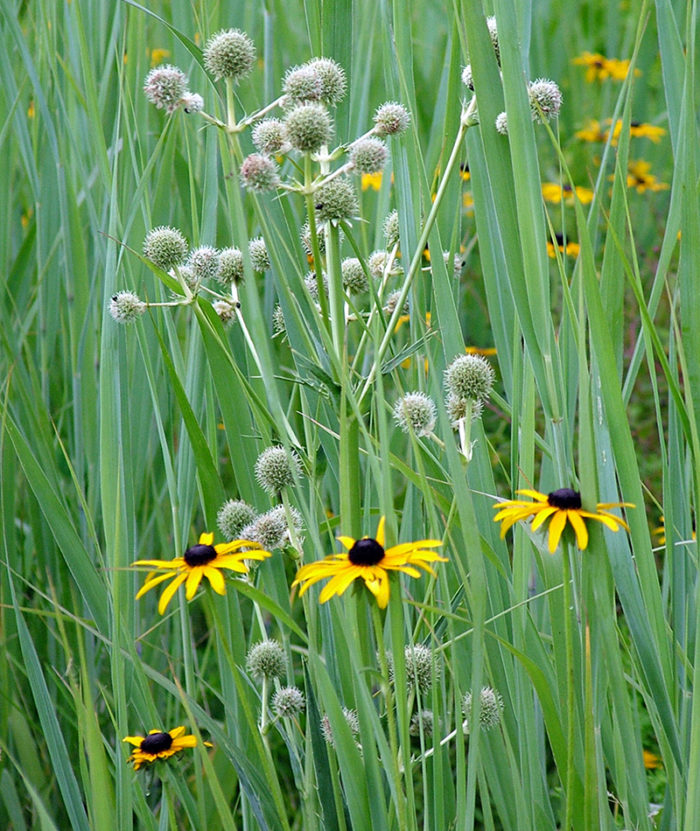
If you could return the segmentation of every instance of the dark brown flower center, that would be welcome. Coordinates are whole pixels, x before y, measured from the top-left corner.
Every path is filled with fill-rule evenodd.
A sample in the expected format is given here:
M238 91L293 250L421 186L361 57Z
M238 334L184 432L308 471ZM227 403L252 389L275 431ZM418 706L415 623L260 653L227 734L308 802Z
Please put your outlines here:
M582 508L580 493L568 488L562 488L549 493L547 497L548 504L553 507L564 510L569 509L575 510Z
M172 745L173 740L170 734L165 732L152 733L145 737L141 743L140 748L142 752L153 754L157 754L168 750Z
M215 548L211 545L197 544L185 550L184 559L188 566L192 567L205 565L215 559L217 555Z
M385 552L384 548L374 539L368 538L356 540L348 554L349 561L354 565L365 566L373 566L378 564L383 559Z

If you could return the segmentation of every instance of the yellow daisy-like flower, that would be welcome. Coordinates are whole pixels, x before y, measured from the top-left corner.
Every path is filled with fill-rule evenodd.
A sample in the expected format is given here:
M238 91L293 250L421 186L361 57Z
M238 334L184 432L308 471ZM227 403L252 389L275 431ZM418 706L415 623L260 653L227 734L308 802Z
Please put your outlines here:
M575 533L578 549L585 550L588 544L588 532L584 519L594 520L600 522L612 531L617 532L621 526L629 530L627 523L621 518L609 512L610 507L636 507L632 504L625 502L598 503L595 512L587 511L582 508L580 493L569 488L562 488L547 494L528 489L518 490L517 493L530 497L530 500L519 499L500 501L493 506L498 512L494 518L494 522L501 522L501 538L504 538L507 531L517 521L533 517L531 528L534 532L549 519L548 549L551 554L555 552L567 522L571 525Z
M589 120L584 128L575 132L575 137L583 141L592 143L599 142L603 142L607 140L608 132L603 130L602 129L599 121L594 119Z
M608 78L621 81L625 80L629 71L630 64L630 60L609 59L598 53L591 53L586 50L583 54L573 59L572 63L575 65L581 65L587 68L585 80L590 83L596 80L605 80ZM640 70L635 69L635 77L642 74Z
M635 122L630 122L630 136L634 138L647 138L656 144L660 143L662 137L667 132L664 128L645 123ZM616 147L622 128L622 120L617 120L612 129L612 135L611 144Z
M198 744L195 735L185 735L185 726L179 726L167 732L156 730L151 730L146 737L138 736L128 736L121 740L131 744L136 748L128 759L128 763L133 762L135 772L143 765L166 759L186 748L194 748ZM212 747L211 742L203 742L205 746Z
M582 204L589 204L593 199L594 193L591 189L577 186L573 188L568 184L560 185L556 183L548 182L542 184L542 194L545 201L555 204L562 202L573 203L574 191L576 196Z
M448 561L435 552L428 549L442 545L441 541L427 539L409 543L402 543L385 550L385 518L381 517L375 538L364 537L358 540L343 536L337 538L348 552L330 555L319 561L302 566L291 586L303 584L298 595L303 595L309 587L326 578L331 578L320 593L320 602L324 603L335 595L341 596L356 579L362 579L366 586L375 597L379 608L386 608L390 594L389 572L394 571L402 572L416 578L420 576L419 568L431 574L436 574L429 563Z
M178 557L171 560L137 560L132 565L152 566L155 570L149 573L143 586L136 595L136 600L166 580L172 580L162 593L158 606L158 612L162 615L180 585L186 583L186 600L191 600L203 578L206 577L214 591L221 595L225 595L225 584L222 569L244 574L249 572L244 560L262 560L271 556L270 552L263 550L259 543L246 540L238 540L213 546L214 533L201 533L198 544L187 549L182 557Z
M564 238L562 234L558 233L556 235L557 246L560 252L574 258L578 256L580 252L580 247L579 243L569 240L566 241L566 245L564 245ZM546 244L548 256L554 259L556 255L555 247L552 241L548 240Z
M669 185L658 181L656 177L649 172L651 168L651 164L644 160L628 161L627 187L636 189L638 193L643 193L648 190L656 192L668 189Z

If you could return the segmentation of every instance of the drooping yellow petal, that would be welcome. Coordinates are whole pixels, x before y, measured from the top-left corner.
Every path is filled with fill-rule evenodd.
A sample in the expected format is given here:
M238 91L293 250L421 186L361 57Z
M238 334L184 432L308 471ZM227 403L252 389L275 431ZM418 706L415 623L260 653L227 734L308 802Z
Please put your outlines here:
M183 558L179 557L171 560L148 559L135 561L132 565L136 566L139 565L143 565L157 568L158 569L177 569L186 564Z
M204 576L206 576L212 588L218 595L225 595L225 580L220 570L209 565L203 567L202 571Z
M338 536L337 538L340 543L349 551L354 545L356 541L355 539L345 536Z
M348 565L346 569L334 575L320 593L319 600L322 603L326 602L331 597L335 595L341 596L344 592L354 580L362 575L363 567L359 566Z
M192 748L196 747L197 743L196 737L193 735L184 735L179 738L175 739L171 748L177 751L187 748Z
M545 507L539 510L533 520L531 526L532 531L536 531L549 517L559 509L549 506L550 507Z
M147 580L137 593L134 599L139 599L143 596L150 590L161 583L167 580L173 579L174 575L170 572L165 572L164 574L160 574Z
M574 510L568 510L567 513L569 522L574 529L579 550L584 550L587 548L589 536L585 523L578 511Z
M554 553L558 545L567 520L567 511L559 510L554 515L551 520L549 528L549 543L548 547L550 554Z
M245 555L238 554L226 555L218 558L211 564L216 568L231 570L240 573L247 573L248 569L243 561L244 557L248 559L262 560L265 557L253 556L252 555L260 552L245 552Z
M187 578L187 572L182 572L174 577L171 583L166 587L161 596L158 607L159 614L164 614L166 608L172 598L179 587Z
M122 739L122 742L127 742L139 748L142 741L144 737L140 736L127 736Z
M186 578L186 598L188 601L193 598L204 574L204 566L196 566L191 568Z
M518 489L515 493L526 495L539 502L547 502L548 498L547 494L531 489Z

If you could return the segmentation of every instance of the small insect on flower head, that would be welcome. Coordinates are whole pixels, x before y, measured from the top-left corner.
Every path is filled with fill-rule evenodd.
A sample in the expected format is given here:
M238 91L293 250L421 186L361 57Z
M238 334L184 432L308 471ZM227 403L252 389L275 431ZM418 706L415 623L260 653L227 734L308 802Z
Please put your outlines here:
M117 323L124 324L131 323L146 312L147 305L135 294L129 291L121 291L112 296L109 305L109 311L111 316Z

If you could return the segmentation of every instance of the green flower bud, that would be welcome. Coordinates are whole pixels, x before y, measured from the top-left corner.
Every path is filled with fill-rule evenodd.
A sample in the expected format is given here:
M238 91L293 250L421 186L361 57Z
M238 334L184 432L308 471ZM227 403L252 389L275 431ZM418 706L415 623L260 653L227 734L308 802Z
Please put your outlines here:
M221 533L225 540L230 541L243 538L238 536L243 527L252 522L255 516L255 511L249 504L241 500L228 499L220 508L217 514L217 525Z
M399 218L397 210L392 210L386 217L383 224L383 233L387 249L393 248L399 241L400 232L399 225Z
M249 255L253 270L259 273L267 271L270 267L270 261L268 252L265 241L262 237L258 237L249 241Z
M280 678L285 674L287 667L287 659L282 645L277 640L265 640L253 645L248 652L246 660L246 669L254 678Z
M273 118L269 118L261 121L253 128L251 137L254 145L261 153L272 156L285 153L289 148L289 144L287 140L285 126L281 120Z
M277 494L285 487L292 485L301 472L299 459L294 451L288 451L284 446L273 446L268 448L260 454L255 464L255 475L262 488L271 494Z
M265 192L273 190L279 186L280 182L277 165L271 157L261 154L250 154L243 162L240 169L240 175L243 186L248 189L260 192Z
M305 698L303 692L295 686L287 686L276 691L272 698L271 705L272 709L276 716L283 718L292 718L297 716L303 712L305 708Z
M405 131L408 127L410 123L410 114L407 109L397 102L386 102L379 107L376 111L374 117L375 126L374 130L375 134L381 137L388 135L397 135Z
M448 392L458 398L467 399L474 401L485 401L489 396L493 386L495 374L489 362L484 358L478 355L469 354L456 357L445 371L445 385Z
M368 290L369 285L367 276L358 258L345 258L341 264L342 280L343 286L347 293L352 295L362 293Z
M324 106L318 103L306 103L297 106L290 110L285 119L285 127L287 136L290 143L295 149L303 153L317 153L322 146L329 143L332 133L332 126L330 116Z
M498 692L490 687L486 686L480 690L480 710L479 721L482 731L488 731L498 726L501 720L504 705L502 697ZM467 692L462 701L462 708L465 718L463 726L465 734L471 731L469 723L471 715L472 703L472 696L471 692Z
M350 160L355 170L359 173L373 173L381 171L386 163L387 153L386 145L379 139L372 137L368 137L360 140L353 145L350 154Z
M221 250L219 253L219 266L216 275L216 279L224 285L239 284L244 278L243 254L238 248L230 247Z
M168 226L160 226L151 230L146 236L143 246L144 256L157 266L166 271L181 264L187 255L188 245L186 240L179 230Z

